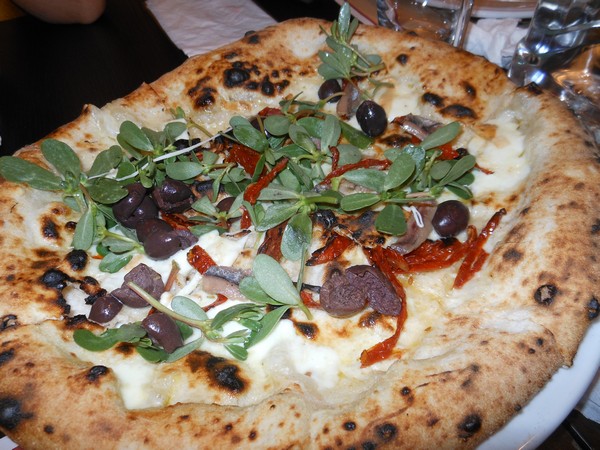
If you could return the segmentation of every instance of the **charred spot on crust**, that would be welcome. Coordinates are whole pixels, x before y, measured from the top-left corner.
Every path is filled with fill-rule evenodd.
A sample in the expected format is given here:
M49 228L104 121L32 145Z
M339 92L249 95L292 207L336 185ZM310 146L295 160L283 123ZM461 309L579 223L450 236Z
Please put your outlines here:
M53 434L54 432L54 427L51 425L45 425L43 429L46 434Z
M97 365L90 368L86 375L86 379L91 382L95 382L96 381L101 377L105 375L110 371L107 367L101 365Z
M462 439L466 439L470 438L474 434L481 429L482 422L480 416L477 414L468 414L458 425L458 437Z
M195 99L195 105L199 107L204 107L212 105L215 103L215 99L214 95L216 91L214 88L209 87L205 87L200 90L199 96Z
M600 220L596 220L596 222L592 225L591 232L593 234L598 234L600 231Z
M408 60L408 55L406 54L401 54L396 57L396 61L403 66L407 64Z
M541 286L535 291L534 298L536 302L540 304L545 306L549 306L553 301L558 292L558 288L554 285L550 284L546 284Z
M503 255L503 259L507 261L511 261L516 262L521 260L523 256L523 253L513 248L506 251Z
M21 420L29 418L33 415L22 412L20 403L17 399L10 397L0 398L0 426L6 429L11 430L17 427Z
M77 271L83 270L87 264L88 258L87 253L83 250L73 250L67 254L66 258L72 269L72 270Z
M337 218L334 213L330 210L318 210L314 213L313 217L316 223L320 225L325 229L328 230L335 226L338 222Z
M8 350L1 353L0 354L0 366L6 363L12 359L13 359L15 354L13 349L12 348Z
M67 302L65 298L61 295L56 299L55 303L62 309L64 314L68 314L70 311L71 307Z
M307 322L294 322L294 326L298 332L306 338L312 340L316 338L318 333L318 326L315 324Z
M197 351L188 355L186 362L192 372L196 372L200 370L206 371L209 379L216 385L233 394L241 393L247 389L245 384L249 383L241 377L240 368L234 363L222 357L216 357L207 352Z
M411 137L406 135L396 134L392 134L381 139L381 143L389 147L394 147L401 148L408 144L412 141Z
M425 102L437 107L443 107L444 105L444 99L438 95L433 93L428 92L424 94L423 93L422 100Z
M42 227L42 233L45 238L50 239L56 239L60 236L57 229L57 225L50 219L52 218L45 217L43 218Z
M72 281L68 275L61 271L57 269L51 269L46 271L41 278L41 282L48 287L60 290L64 289L67 285L67 281Z
M467 117L475 119L476 115L474 111L470 108L459 104L453 104L443 108L440 112L445 115L450 115L457 118L463 118Z
M356 423L352 421L348 421L343 424L343 429L347 431L352 431L356 430Z
M256 439L258 434L256 431L257 430L253 430L249 433L248 437L251 441Z
M589 320L592 320L598 317L600 313L600 304L597 298L593 296L588 303L587 307L588 311L588 315L587 316Z
M364 441L361 445L362 450L374 450L376 449L376 445L374 442L370 441ZM416 36L416 33L415 34Z
M250 77L250 73L246 70L238 67L227 69L224 72L224 82L225 86L229 88L237 86L247 81Z
M268 76L267 76L262 80L261 85L261 91L264 95L269 96L273 95L275 91L275 87L273 83L270 81Z
M397 427L390 423L385 423L381 425L376 427L376 434L382 441L387 442L391 440L396 436L397 432Z
M247 34L246 37L247 42L251 44L256 44L260 43L260 36L255 32L253 31L249 33L251 34Z
M232 52L226 53L224 56L225 59L229 60L237 57L238 56L237 52L233 51Z
M17 325L17 316L13 314L9 314L4 316L0 319L0 332Z
M475 97L477 92L475 87L468 82L467 81L463 81L461 84L465 91L467 95L471 97Z
M68 318L65 319L65 323L67 327L77 327L81 324L87 322L87 318L84 314L81 314Z

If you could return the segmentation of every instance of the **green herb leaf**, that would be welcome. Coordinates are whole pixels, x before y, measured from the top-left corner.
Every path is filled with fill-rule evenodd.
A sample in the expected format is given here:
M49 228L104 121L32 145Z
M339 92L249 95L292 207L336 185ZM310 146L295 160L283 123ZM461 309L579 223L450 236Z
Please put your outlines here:
M203 173L205 166L201 164L195 162L189 161L177 161L166 165L165 170L167 175L171 178L177 180L185 180L192 179Z
M360 130L354 128L350 125L345 122L339 121L341 129L342 134L346 140L347 139L349 143L361 149L366 149L373 143L373 139L368 136Z
M283 136L288 134L290 123L289 119L285 116L281 115L272 115L265 118L263 122L265 128L271 135L276 136Z
M93 243L96 228L95 219L96 211L94 205L89 205L87 210L82 215L76 226L72 244L75 249L82 250L86 250L90 248Z
M294 215L299 209L300 205L296 204L282 203L272 205L267 209L263 218L256 227L256 231L265 231L274 227L284 222Z
M289 221L282 236L281 249L283 256L289 260L296 261L300 260L304 255L310 245L312 238L312 222L308 214L302 212L293 216Z
M382 171L375 169L370 169L358 169L347 172L341 176L345 179L355 184L369 188L378 192L383 192L386 179L386 174Z
M86 183L87 190L91 198L98 203L111 205L119 201L127 195L128 191L119 184L116 180L108 178L96 178Z
M121 125L117 139L122 146L125 142L125 146L134 150L151 151L154 149L148 137L136 124L130 121L124 121Z
M343 210L348 212L353 211L359 210L373 205L379 202L381 198L379 194L371 193L358 193L344 196L340 202L340 206Z
M388 204L377 216L375 222L375 226L378 231L382 233L389 234L397 236L406 233L407 226L402 207L395 204Z
M58 172L64 176L71 174L74 178L78 180L81 172L81 163L78 156L76 154L68 145L60 141L53 139L45 139L41 145L41 151L45 158Z
M182 296L175 296L171 302L171 306L172 310L182 315L193 319L200 320L209 320L209 319L206 313L197 303L190 299L186 297Z
M250 300L256 303L265 305L270 304L281 304L275 301L263 290L258 282L254 276L250 276L242 279L239 285L240 292L246 297Z
M87 173L88 177L94 177L106 174L117 167L123 158L123 151L118 145L114 145L98 154L94 160L91 169Z
M423 140L420 145L424 150L428 150L450 142L459 134L461 130L461 126L459 122L452 122L437 129Z
M260 322L261 326L259 331L252 333L246 344L247 348L256 344L266 338L276 326L279 322L284 314L290 309L291 305L285 305L276 308L269 312L262 318Z
M108 253L102 260L99 265L99 269L103 272L110 273L115 273L128 264L131 260L133 256L131 253L124 254L120 254Z
M394 161L391 166L385 179L383 187L385 191L399 187L408 181L415 171L415 163L412 157L406 153L401 153Z
M0 159L0 174L7 180L14 182L24 183L35 189L50 191L58 191L63 190L62 179L53 173L35 164L17 157L9 156L2 156Z
M96 335L87 329L78 329L74 331L73 337L75 342L81 347L90 351L103 351L109 349L119 342L116 337L116 329L109 329L100 335Z
M264 254L260 254L256 256L253 265L253 272L254 276L263 290L270 296L281 303L289 305L297 305L301 303L299 294L291 279L287 273L276 260L269 256Z

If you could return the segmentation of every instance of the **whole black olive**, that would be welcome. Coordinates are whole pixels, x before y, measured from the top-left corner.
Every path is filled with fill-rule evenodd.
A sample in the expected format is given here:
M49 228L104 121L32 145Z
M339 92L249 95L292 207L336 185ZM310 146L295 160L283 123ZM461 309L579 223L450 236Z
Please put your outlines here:
M160 312L156 312L145 318L142 322L142 326L146 331L151 339L163 347L167 353L171 353L175 350L183 345L183 341L178 326L172 318L165 314Z
M111 295L105 295L97 299L96 299L91 308L89 315L89 320L99 323L106 323L113 319L119 312L122 309L123 305L118 299Z
M144 243L144 248L147 255L154 259L161 260L170 257L182 248L182 244L180 238L174 231L159 231L147 237Z
M436 232L443 238L455 236L467 228L469 222L470 214L468 209L464 204L457 200L449 200L439 204L432 220L432 224Z
M180 139L176 140L173 144L176 150L182 150L190 146L198 143L201 142L201 138L194 138L190 140L188 139Z
M356 112L356 118L362 130L371 137L378 136L384 132L387 126L387 117L384 109L377 103L371 100L366 100L361 103Z
M160 210L169 213L173 213L182 212L188 209L191 205L193 201L193 195L191 189L184 183L180 181L167 178L161 185L154 188L152 192L152 197Z
M126 197L113 205L112 209L116 219L126 227L133 228L137 222L143 219L157 216L158 212L157 208L153 201L146 194L146 188L139 183L134 183L127 186L128 194Z
M328 98L337 93L341 93L342 89L339 83L336 79L330 79L321 84L318 91L318 95L321 100ZM333 97L328 100L328 103L335 103L339 101L341 95L336 95L338 96Z
M151 218L142 220L136 224L135 228L138 240L143 243L149 236L160 231L171 231L173 228L168 223L161 219L155 218Z

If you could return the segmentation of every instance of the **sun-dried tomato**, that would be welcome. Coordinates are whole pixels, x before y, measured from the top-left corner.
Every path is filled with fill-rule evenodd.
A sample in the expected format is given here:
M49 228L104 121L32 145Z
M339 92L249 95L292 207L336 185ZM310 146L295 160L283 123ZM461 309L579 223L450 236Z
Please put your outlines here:
M287 221L286 221L266 231L265 238L259 248L257 253L261 254L265 254L272 257L277 261L280 261L282 257L281 246L282 239L284 230L287 225Z
M282 113L280 109L279 108L265 107L258 114L258 116L262 117L266 117L274 115L282 115Z
M327 240L324 246L314 251L306 263L307 266L313 266L322 264L333 261L339 257L353 242L351 239L336 233L333 233Z
M185 215L176 213L171 213L169 214L163 213L161 217L164 221L168 223L171 227L175 229L186 230L192 226L197 225L197 222L192 221L188 219Z
M309 308L321 308L321 306L319 302L315 301L311 293L304 289L303 288L300 292L300 294L301 298L304 305Z
M466 241L462 242L454 238L433 241L427 240L414 250L403 257L408 265L407 271L412 273L433 271L448 267L461 260L466 254L477 235L475 227L469 226L467 230L468 237Z
M407 313L406 295L403 287L395 275L392 264L386 258L385 253L381 247L377 247L370 249L365 249L367 255L371 261L386 277L393 285L397 295L401 299L402 305L401 311L397 318L396 330L392 336L366 350L361 353L361 367L366 367L389 358L394 354L394 350L401 333L408 314Z
M202 309L206 312L213 308L218 306L222 304L228 300L228 298L222 294L217 294L217 297L215 301L208 305L203 307Z
M229 149L229 152L224 162L233 162L238 164L243 167L246 172L251 176L254 174L257 165L260 159L261 155L257 152L249 147L238 143L232 143Z
M503 215L506 215L506 210L502 208L494 214L471 245L459 269L454 282L453 288L460 288L470 280L482 267L489 254L482 249L488 239L497 227Z
M367 367L373 364L387 359L394 354L394 350L401 333L405 321L407 317L405 305L403 304L402 312L397 316L396 325L396 329L393 335L383 341L376 344L368 349L363 350L360 357L361 363L361 368Z
M216 265L216 263L204 249L198 245L194 245L189 251L187 255L187 260L200 274L204 274L209 268Z
M244 200L245 200L252 204L255 204L259 196L261 191L266 187L275 179L278 174L286 168L288 162L288 158L283 158L267 173L259 178L257 181L249 185L246 189L244 193Z
M332 171L336 171L338 167L340 154L338 149L336 149L338 148L334 146L329 148L332 155Z

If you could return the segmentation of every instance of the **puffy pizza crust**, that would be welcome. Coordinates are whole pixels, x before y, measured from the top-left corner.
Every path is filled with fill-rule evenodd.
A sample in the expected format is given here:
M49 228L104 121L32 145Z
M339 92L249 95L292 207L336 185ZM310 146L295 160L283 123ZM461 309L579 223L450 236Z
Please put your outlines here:
M561 365L570 364L585 331L598 313L599 266L596 260L600 220L594 207L600 202L600 167L593 143L562 104L533 88L515 89L501 69L473 55L408 34L361 26L355 39L359 46L384 57L390 75L419 96L394 108L464 123L470 136L497 139L494 119L509 110L525 137L525 155L532 169L519 194L507 199L486 198L484 206L493 210L497 204L508 205L508 213L490 242L494 252L481 273L461 290L461 296L426 332L419 347L408 351L385 371L375 372L372 386L351 402L315 402L294 385L249 406L235 406L235 392L230 406L181 402L168 407L128 410L121 399L119 381L110 367L89 362L95 360L72 342L73 328L93 326L71 318L61 292L40 282L47 270L56 266L78 280L85 274L85 264L72 254L66 255L73 230L69 222L77 219L55 196L1 181L0 202L2 213L0 312L0 427L25 448L158 448L177 445L184 448L213 446L234 448L433 448L472 448L495 432L532 397ZM154 129L170 118L169 110L178 106L213 133L224 128L232 114L252 115L266 106L277 106L281 97L302 91L314 93L319 84L317 51L324 43L326 23L305 19L283 23L249 35L237 43L191 59L170 74L101 109L87 105L80 118L51 135L68 143L90 164L95 154L113 144L120 122L127 119ZM224 386L214 384L220 365L197 351L182 361L180 376L190 384L203 383L216 393ZM21 150L20 156L39 161L39 143ZM131 358L125 347L114 351L119 358ZM389 103L399 101L390 93Z

